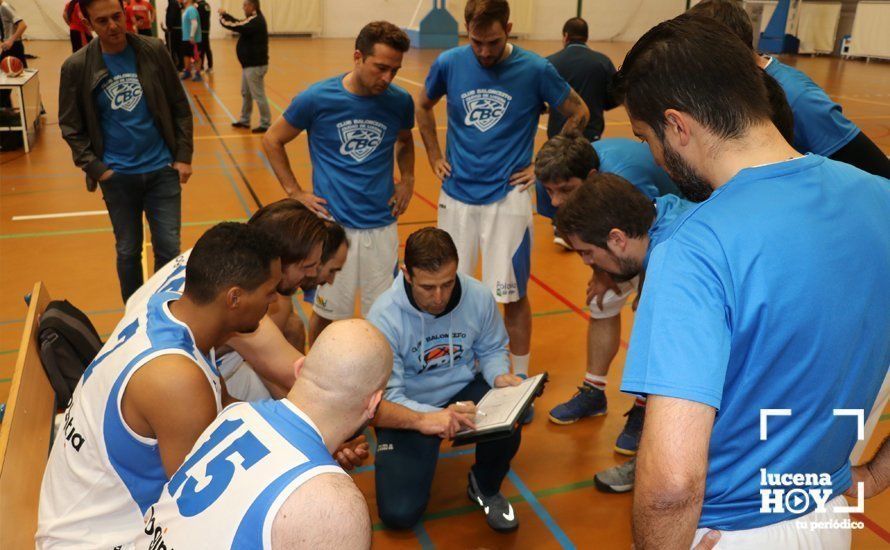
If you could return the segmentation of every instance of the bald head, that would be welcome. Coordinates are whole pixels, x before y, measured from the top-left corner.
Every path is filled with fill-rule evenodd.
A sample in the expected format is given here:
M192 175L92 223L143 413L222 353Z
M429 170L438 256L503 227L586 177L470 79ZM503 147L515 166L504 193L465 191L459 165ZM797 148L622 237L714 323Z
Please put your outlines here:
M292 393L301 393L300 398L305 398L304 390L324 393L326 399L335 399L338 406L344 409L364 406L373 394L384 387L391 373L393 359L391 347L383 334L367 321L359 319L332 322L317 338L307 356Z

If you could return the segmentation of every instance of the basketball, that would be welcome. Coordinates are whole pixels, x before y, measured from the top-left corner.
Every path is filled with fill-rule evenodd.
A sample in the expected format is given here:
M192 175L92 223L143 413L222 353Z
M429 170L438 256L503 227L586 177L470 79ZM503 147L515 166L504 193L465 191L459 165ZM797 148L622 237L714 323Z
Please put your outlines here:
M16 77L22 74L23 70L23 64L19 58L12 56L4 57L0 63L0 70L9 77Z

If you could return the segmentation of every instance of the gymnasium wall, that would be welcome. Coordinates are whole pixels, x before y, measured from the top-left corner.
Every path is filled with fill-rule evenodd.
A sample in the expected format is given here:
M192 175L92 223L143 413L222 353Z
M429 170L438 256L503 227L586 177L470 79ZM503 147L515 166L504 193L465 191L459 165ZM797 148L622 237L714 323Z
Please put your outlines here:
M402 26L416 25L429 10L433 0L261 0L263 9L273 33L309 34L326 37L354 37L363 25L372 19L385 19ZM685 6L685 0L629 0L623 3L612 0L584 0L582 16L591 23L591 40L633 41L654 24L681 13ZM555 40L560 38L563 22L576 14L577 0L511 0L513 32L526 38ZM60 17L65 0L4 0L13 6L28 23L27 39L67 39L67 29ZM209 0L215 12L219 6L235 14L241 14L241 0ZM460 24L461 32L465 32L462 14L465 0L447 0L447 7ZM169 0L155 0L159 17L162 21ZM227 36L226 32L215 22L211 27L211 36L215 38Z

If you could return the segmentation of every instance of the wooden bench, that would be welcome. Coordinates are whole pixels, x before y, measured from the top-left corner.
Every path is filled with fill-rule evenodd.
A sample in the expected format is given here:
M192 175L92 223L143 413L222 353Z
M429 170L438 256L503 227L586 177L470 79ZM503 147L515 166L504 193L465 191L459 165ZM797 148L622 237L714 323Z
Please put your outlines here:
M39 494L44 468L48 455L55 411L55 395L41 364L37 334L38 320L51 299L42 282L34 285L19 348L4 419L0 428L0 548L7 550L34 548L34 535L36 531Z

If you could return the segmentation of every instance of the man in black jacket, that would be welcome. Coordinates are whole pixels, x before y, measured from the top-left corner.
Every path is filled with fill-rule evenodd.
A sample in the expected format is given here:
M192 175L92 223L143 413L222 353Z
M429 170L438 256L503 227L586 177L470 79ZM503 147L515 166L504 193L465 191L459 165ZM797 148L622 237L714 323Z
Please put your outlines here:
M265 19L260 9L260 0L244 0L243 7L246 18L239 20L220 8L220 24L225 28L240 34L236 48L237 57L243 68L241 90L243 100L240 119L231 125L237 128L249 128L252 111L252 102L256 100L260 113L259 126L253 129L252 133L264 133L271 124L271 114L264 87L264 77L268 69L268 33Z
M588 106L590 113L590 119L583 133L589 141L595 141L601 138L604 128L603 112L617 106L607 90L616 71L610 59L602 53L590 49L586 43L588 39L588 24L583 18L575 17L565 22L563 29L563 39L564 49L547 57L560 74L581 97ZM547 131L548 139L559 133L566 119L557 111L551 108Z
M207 0L198 0L195 4L198 10L200 19L203 39L199 47L201 55L201 65L203 69L206 60L207 67L206 72L211 74L213 70L213 57L211 48L210 31L210 27L212 16L212 10Z
M180 253L181 187L190 177L193 148L192 116L188 101L168 52L159 40L126 32L124 12L118 0L79 0L88 27L99 37L64 61L61 71L59 99L59 122L62 135L71 149L74 161L86 174L88 190L101 187L116 238L117 268L124 302L143 282L142 266L143 211L150 225L156 270Z

